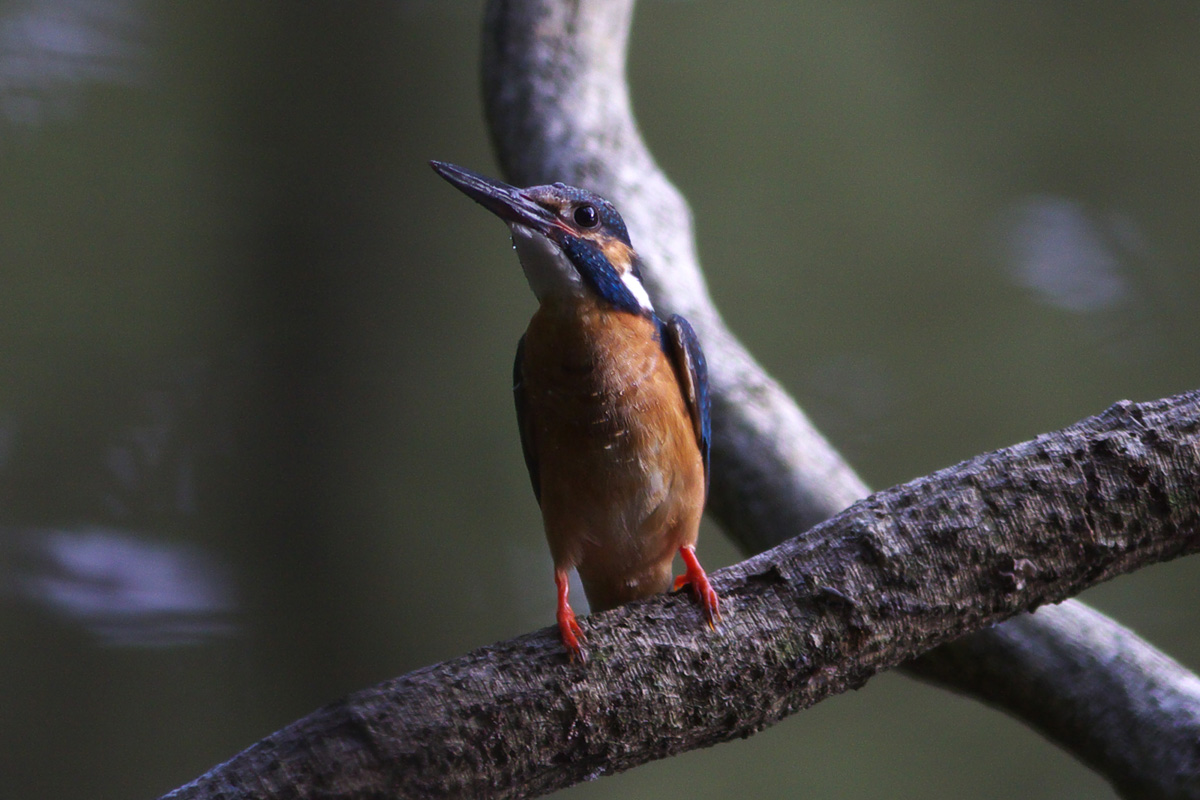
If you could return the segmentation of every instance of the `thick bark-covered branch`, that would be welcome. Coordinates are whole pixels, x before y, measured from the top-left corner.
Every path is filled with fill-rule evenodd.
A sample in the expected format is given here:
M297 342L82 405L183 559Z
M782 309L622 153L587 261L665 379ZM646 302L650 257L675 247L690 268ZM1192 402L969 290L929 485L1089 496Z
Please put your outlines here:
M483 38L485 104L498 157L508 177L519 185L561 180L586 186L613 200L625 218L635 245L646 261L648 282L656 303L686 315L697 328L709 359L714 399L713 487L709 510L747 553L758 552L833 514L869 490L820 435L786 393L759 366L724 326L706 291L694 247L691 216L685 201L654 163L634 123L625 74L625 54L634 0L491 0ZM1200 740L1200 718L1180 711L1187 703L1160 703L1161 692L1200 703L1196 678L1128 630L1096 613L1074 608L1071 613L1014 620L1003 629L985 632L938 655L936 663L912 665L923 677L1002 708L1035 727L1092 766L1128 795L1172 796L1176 776L1189 774L1195 762L1159 742ZM1051 662L1075 677L1069 694L1040 677ZM1114 661L1096 656L1117 639L1126 660ZM1090 727L1071 723L1087 719L1121 720L1123 725ZM989 681L973 680L966 664L988 671ZM1097 756L1116 752L1136 753L1138 758Z
M1197 393L1143 406L1120 404L1095 420L877 495L795 541L716 575L727 613L721 631L709 633L686 596L671 594L585 620L592 659L586 667L566 665L554 631L547 629L370 688L300 720L169 796L176 798L451 796L506 797L543 793L597 775L750 733L928 648L976 630L916 661L918 674L1002 707L1052 736L1132 796L1198 795L1200 681L1126 630L1075 602L986 627L1023 609L1058 600L1119 572L1197 549ZM686 314L700 332L712 367L715 405L713 512L744 549L753 553L793 536L867 494L867 488L726 329L707 295L695 256L688 207L650 158L633 122L623 68L633 0L492 0L485 39L485 93L497 151L510 179L521 184L563 180L591 187L617 202L649 267L648 282L659 306Z
M752 733L935 646L1146 564L1200 550L1200 397L1200 391L1139 406L1125 402L1069 428L971 461L867 498L801 537L713 575L726 618L718 632L706 629L689 595L680 592L629 605L584 620L590 662L570 665L553 628L504 642L359 692L282 730L168 797L175 798L519 797L541 794L581 780ZM1066 649L1060 638L1052 636L1051 647Z

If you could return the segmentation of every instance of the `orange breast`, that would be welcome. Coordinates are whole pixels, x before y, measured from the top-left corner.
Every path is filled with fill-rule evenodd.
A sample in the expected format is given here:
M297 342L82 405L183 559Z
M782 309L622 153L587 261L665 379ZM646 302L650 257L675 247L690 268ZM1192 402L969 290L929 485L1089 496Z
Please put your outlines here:
M671 582L671 560L680 546L695 543L704 499L704 478L700 450L673 369L655 337L655 323L638 315L578 305L569 308L543 307L532 319L526 335L523 374L530 442L539 465L542 510L547 538L557 567L578 569L593 609L600 610L666 590Z

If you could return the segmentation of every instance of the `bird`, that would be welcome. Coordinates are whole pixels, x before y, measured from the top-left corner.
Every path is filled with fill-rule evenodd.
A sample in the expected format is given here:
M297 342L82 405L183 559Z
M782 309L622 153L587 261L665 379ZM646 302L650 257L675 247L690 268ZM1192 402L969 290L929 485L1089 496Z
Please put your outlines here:
M569 601L568 573L577 570L592 610L601 611L689 584L709 627L715 629L720 620L720 600L695 553L700 521L708 493L711 419L707 366L696 332L684 317L672 314L665 322L657 314L642 279L641 260L633 248L624 221L612 203L589 191L560 183L518 188L454 164L431 160L430 165L443 178L508 224L522 270L539 304L517 346L512 385L522 449L554 565L559 634L571 660L585 661L584 634ZM686 571L672 584L672 562L678 552Z

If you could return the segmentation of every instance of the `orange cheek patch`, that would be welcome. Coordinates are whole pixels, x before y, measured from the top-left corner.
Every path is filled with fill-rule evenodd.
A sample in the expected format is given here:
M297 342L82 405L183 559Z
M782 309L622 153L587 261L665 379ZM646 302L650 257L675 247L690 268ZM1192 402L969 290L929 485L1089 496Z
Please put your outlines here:
M630 269L633 259L633 252L629 246L616 239L611 239L600 244L601 249L608 262L622 275L626 274Z

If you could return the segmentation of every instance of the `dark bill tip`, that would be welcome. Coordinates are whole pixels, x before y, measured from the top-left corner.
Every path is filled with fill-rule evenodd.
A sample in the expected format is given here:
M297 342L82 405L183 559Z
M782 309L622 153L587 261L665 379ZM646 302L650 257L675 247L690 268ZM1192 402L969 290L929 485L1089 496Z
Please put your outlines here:
M554 217L544 208L532 200L523 190L460 166L431 159L429 164L439 175L480 204L506 221L519 223L543 232L547 231L554 222Z

